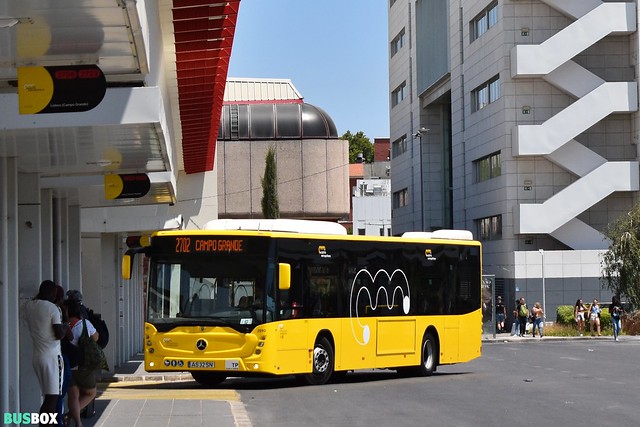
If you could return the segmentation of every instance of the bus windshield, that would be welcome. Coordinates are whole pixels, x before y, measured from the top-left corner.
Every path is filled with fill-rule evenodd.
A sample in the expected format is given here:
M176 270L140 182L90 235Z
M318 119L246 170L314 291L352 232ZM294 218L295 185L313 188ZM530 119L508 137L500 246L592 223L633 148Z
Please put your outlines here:
M239 331L249 331L259 324L273 319L273 307L268 303L273 301L273 280L267 280L266 273L269 269L266 256L247 256L240 258L223 254L216 254L215 256L168 259L152 259L149 279L147 312L146 321L152 324L160 331L166 331L179 326L201 325L206 326L228 326ZM268 299L263 298L265 288Z

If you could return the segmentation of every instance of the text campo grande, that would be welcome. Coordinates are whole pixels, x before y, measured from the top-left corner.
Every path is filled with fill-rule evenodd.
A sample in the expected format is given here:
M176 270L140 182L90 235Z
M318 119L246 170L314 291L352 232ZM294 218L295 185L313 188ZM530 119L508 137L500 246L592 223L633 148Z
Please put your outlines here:
M195 241L195 248L194 248L196 252L243 252L243 240L237 239L209 239L205 240L199 239Z

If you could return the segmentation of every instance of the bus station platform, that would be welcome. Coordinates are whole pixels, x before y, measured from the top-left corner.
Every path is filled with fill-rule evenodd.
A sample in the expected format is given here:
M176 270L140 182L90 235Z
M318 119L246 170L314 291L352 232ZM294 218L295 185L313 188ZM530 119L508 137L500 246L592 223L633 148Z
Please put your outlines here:
M155 427L159 425L187 427L195 427L215 425L219 427L249 427L253 425L238 393L230 388L205 388L196 384L188 372L150 373L145 371L142 354L116 368L114 373L106 373L98 381L98 390L95 406L96 416L83 419L84 427L121 427L131 425L142 427ZM482 343L521 342L537 342L571 340L614 340L611 336L592 337L589 333L584 336L534 338L529 334L523 337L515 336L507 333L493 334L482 334ZM640 336L632 336L622 335L621 340L640 340Z
M162 373L150 373L145 371L141 355L115 369L114 373L104 375L98 379L97 394L95 405L95 416L83 419L83 427L121 427L131 425L142 427L170 426L193 427L216 425L222 427L248 427L253 425L236 391L229 389L209 389L201 387L194 387L195 382L188 372Z

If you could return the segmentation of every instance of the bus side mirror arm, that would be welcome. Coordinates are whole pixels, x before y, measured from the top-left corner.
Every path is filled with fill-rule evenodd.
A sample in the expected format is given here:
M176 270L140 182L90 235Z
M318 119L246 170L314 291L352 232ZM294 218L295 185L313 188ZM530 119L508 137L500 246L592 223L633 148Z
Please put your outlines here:
M291 268L290 264L286 263L278 263L278 286L280 291L285 291L290 289L291 281Z
M132 275L133 265L133 260L135 255L139 253L144 252L145 248L135 248L131 249L128 249L125 253L122 259L122 278L125 280L130 280Z

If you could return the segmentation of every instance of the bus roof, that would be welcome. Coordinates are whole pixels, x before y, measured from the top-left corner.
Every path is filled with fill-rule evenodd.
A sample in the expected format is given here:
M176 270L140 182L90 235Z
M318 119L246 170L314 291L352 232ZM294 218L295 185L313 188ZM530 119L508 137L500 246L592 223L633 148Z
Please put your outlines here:
M287 232L309 234L347 235L347 229L340 224L326 221L300 220L286 219L219 219L207 222L204 227L205 230L237 230L258 231Z

